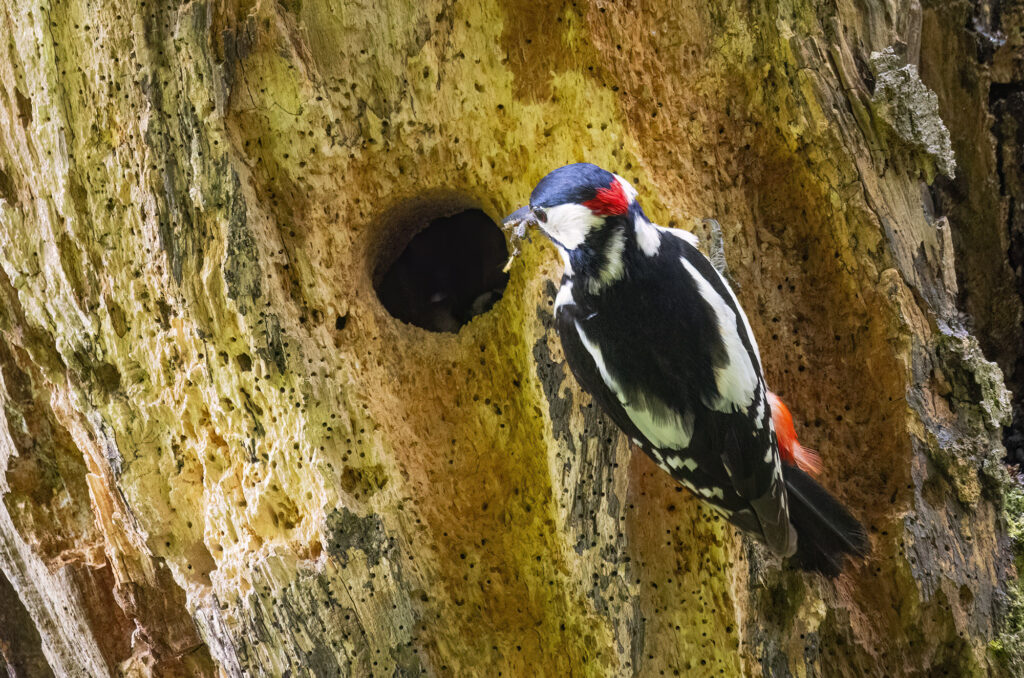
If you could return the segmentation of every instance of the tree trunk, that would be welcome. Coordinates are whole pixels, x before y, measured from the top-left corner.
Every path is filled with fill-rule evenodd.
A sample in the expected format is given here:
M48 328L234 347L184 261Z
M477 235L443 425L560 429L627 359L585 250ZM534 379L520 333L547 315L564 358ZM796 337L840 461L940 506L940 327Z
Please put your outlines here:
M192 2L3 1L0 19L0 404L0 652L12 676L308 676L1007 675L1024 670L1024 610L1013 564L1024 501L1003 467L1005 426L1012 453L1024 443L1024 416L1002 380L1024 394L1024 173L1024 3L910 1L582 3L303 0ZM629 445L576 387L551 326L553 291L562 264L547 243L526 244L499 302L483 314L500 284L454 310L435 289L450 262L494 276L495 264L475 236L409 243L431 221L477 208L493 221L519 205L547 170L586 159L629 178L653 221L710 235L701 218L719 219L729 271L759 341L769 385L791 405L802 441L822 452L825 484L868 526L874 553L833 581L794 571L725 525ZM427 259L424 270L389 279L406 245Z

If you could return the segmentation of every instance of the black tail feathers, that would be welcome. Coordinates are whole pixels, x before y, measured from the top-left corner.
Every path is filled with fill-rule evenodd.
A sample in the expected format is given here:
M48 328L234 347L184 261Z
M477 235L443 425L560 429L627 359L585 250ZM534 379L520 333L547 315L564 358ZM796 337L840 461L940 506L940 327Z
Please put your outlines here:
M801 569L818 572L834 578L841 571L845 556L864 557L870 552L870 544L863 527L839 501L809 475L795 466L783 464L783 473L789 500L790 521L798 534L797 551L790 561Z

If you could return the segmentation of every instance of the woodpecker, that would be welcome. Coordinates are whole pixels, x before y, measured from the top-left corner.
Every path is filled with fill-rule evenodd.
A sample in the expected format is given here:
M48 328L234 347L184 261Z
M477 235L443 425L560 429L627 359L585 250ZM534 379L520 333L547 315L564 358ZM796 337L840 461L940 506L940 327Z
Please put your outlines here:
M694 234L652 224L637 201L637 192L625 179L590 163L561 166L545 176L532 191L529 204L506 216L505 227L537 226L558 249L565 266L555 304L555 323L571 373L618 427L671 477L737 527L755 537L802 569L837 577L847 556L864 557L870 549L864 529L846 508L800 467L815 471L817 456L798 444L788 409L766 387L757 341L730 285L698 249ZM783 453L789 463L782 463L777 426L786 427Z

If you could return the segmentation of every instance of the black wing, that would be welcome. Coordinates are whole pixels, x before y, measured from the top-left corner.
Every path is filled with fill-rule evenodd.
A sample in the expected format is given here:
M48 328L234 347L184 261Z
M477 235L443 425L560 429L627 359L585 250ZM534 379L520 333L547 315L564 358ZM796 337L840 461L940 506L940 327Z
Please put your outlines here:
M784 485L757 351L741 310L719 274L695 248L677 238L662 235L658 254L651 257L635 249L627 250L626 268L635 274L590 298L583 286L574 296L574 303L563 303L555 314L567 359L576 378L630 437L641 441L644 448L666 471L704 500L720 507L736 525L759 534L776 550L785 553L793 549ZM754 384L752 402L734 406L719 385L732 383L719 377L719 371L730 366L730 354L738 370L738 350L749 356L739 377ZM652 420L663 434L666 418L662 409L653 408L643 423L633 418L652 401L693 427L676 445L665 434L651 441ZM604 379L588 341L599 337L599 358L613 374L614 390ZM733 323L732 327L718 327L724 320Z
M555 326L561 340L564 355L574 377L579 384L626 435L632 440L642 444L647 441L625 411L617 396L610 389L604 381L592 356L583 343L577 329L577 323L580 317L578 307L571 298L571 294L564 291L567 285L573 284L564 276L562 281L563 291L558 296L568 295L568 299L555 308Z

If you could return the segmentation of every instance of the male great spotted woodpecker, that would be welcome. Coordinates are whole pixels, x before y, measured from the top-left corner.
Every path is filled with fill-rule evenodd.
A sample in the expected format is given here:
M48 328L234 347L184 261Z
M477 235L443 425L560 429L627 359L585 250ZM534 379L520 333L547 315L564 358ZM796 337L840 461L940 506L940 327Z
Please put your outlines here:
M537 225L556 246L566 266L555 302L555 322L569 367L579 383L627 436L678 482L729 520L802 568L836 577L847 555L864 556L870 547L862 525L803 469L816 471L816 455L798 445L788 411L766 387L757 344L745 315L728 284L696 246L697 238L688 232L652 225L637 202L637 191L622 178L592 164L580 163L557 168L542 179L532 193L529 205L506 217L505 226Z

